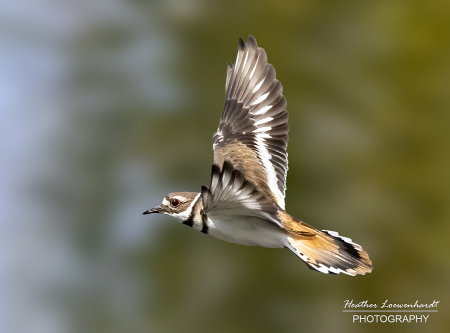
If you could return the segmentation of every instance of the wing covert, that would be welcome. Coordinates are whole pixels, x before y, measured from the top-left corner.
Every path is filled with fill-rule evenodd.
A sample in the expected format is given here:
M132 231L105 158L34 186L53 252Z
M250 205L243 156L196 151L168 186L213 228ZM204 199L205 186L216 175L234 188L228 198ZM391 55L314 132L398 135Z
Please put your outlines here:
M211 216L217 215L220 216L228 215L235 216L249 216L258 217L270 220L280 225L277 216L278 209L274 203L257 190L255 186L246 179L242 172L233 168L232 164L228 161L225 161L222 168L215 164L212 166L211 181L209 188L202 186L202 199L204 212Z

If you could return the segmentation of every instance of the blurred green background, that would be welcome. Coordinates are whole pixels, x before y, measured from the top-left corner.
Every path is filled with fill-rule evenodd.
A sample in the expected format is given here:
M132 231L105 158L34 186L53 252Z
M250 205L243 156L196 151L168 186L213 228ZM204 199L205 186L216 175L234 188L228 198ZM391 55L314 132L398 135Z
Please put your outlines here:
M0 200L0 331L25 333L118 332L377 332L449 332L450 270L449 246L450 226L450 3L443 1L227 1L187 0L146 1L92 0L32 1L1 1L0 6L0 148L1 155ZM357 277L325 275L311 271L288 250L238 246L203 235L164 216L142 216L142 212L159 204L167 193L175 191L199 191L201 185L208 185L212 160L212 134L217 128L223 105L226 61L234 61L239 36L246 38L252 33L277 70L277 78L282 82L290 114L289 171L286 206L289 213L321 229L335 230L363 245L375 265L372 274ZM351 314L342 312L345 299L357 302L429 303L440 300L439 313L431 313L427 324L353 324Z

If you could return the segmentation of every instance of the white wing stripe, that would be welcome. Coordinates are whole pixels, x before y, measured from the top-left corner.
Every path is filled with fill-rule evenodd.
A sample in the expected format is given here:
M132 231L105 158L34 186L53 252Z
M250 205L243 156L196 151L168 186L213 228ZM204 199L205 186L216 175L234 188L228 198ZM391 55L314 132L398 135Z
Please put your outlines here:
M243 68L244 68L247 62L249 52L247 51L243 66Z
M239 57L240 59L239 55L239 51L236 58L236 62L234 67L236 71L237 70L239 69ZM236 77L233 78L236 80Z
M252 79L254 73L257 67L258 62L260 57L260 55L259 53L253 69L250 75L249 79Z
M253 125L258 126L262 124L266 123L274 119L273 117L268 117L266 118L265 118L254 123L256 124Z
M271 109L273 105L270 105L263 107L258 111L252 114L255 115L259 115L264 113Z
M259 128L253 131L253 133L256 133L269 131L273 128L270 127L261 127L263 128Z
M256 100L251 104L253 105L258 104L265 100L270 93L270 92L267 93L261 96Z
M259 85L256 85L252 92L253 93L255 93L262 85L265 80L265 76L258 84ZM254 102L253 104L255 104Z
M255 138L256 139L257 149L262 162L267 174L269 187L273 194L278 205L283 209L285 208L284 197L277 185L277 178L276 173L274 167L270 161L271 157L265 145L265 140L258 133Z

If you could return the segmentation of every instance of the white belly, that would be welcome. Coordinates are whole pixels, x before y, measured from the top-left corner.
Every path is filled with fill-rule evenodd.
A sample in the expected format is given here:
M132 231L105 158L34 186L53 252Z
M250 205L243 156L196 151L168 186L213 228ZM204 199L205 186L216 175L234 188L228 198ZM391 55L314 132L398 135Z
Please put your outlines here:
M255 246L259 246L271 248L280 248L285 246L286 233L281 228L272 222L257 217L239 216L223 216L219 217L213 216L208 218L209 234L215 237L228 242L244 245Z

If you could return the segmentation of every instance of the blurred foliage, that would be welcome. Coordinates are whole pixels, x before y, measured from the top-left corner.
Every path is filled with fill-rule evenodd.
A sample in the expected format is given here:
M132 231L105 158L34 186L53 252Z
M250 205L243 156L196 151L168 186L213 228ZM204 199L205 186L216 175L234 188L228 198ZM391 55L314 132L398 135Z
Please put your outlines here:
M68 1L46 5L34 14L36 21L19 16L10 34L34 53L37 44L58 60L42 54L59 71L53 83L42 94L44 103L30 96L30 110L54 110L37 119L24 114L23 121L33 127L39 126L49 139L39 141L42 151L24 147L17 152L29 158L22 168L36 168L21 197L20 205L35 207L33 243L26 243L40 282L35 277L23 281L32 290L46 286L33 304L45 303L46 312L18 307L18 313L29 320L16 324L22 332L36 332L36 327L51 327L56 332L286 332L360 331L431 332L449 332L450 270L449 263L450 205L450 4L443 1L209 1L203 0L117 1ZM162 216L141 217L141 212L158 204L171 191L199 191L201 185L208 185L212 158L212 135L219 123L224 97L226 61L234 62L238 37L251 34L266 51L283 85L290 115L289 170L286 206L289 213L318 228L335 230L362 245L374 263L374 272L366 276L329 276L311 271L287 250L239 246L207 237ZM441 301L438 313L431 313L427 324L352 324L351 314L341 312L346 299L381 303L386 300L402 303ZM37 79L31 90L43 84Z

